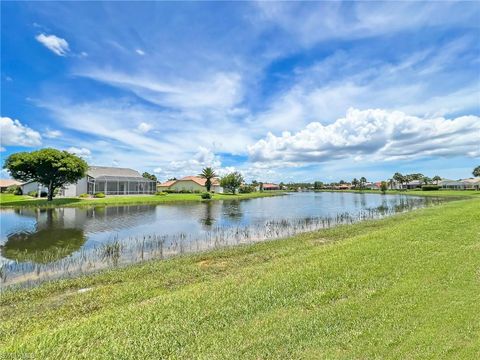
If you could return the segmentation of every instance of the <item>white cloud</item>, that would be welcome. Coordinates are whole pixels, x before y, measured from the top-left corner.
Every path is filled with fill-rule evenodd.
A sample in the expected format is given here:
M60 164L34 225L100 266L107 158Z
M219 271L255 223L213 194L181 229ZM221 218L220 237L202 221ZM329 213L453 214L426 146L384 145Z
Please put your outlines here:
M144 134L150 131L153 127L152 125L148 123L143 122L139 124L137 128L137 131L143 134Z
M85 159L87 159L91 157L91 152L89 149L82 147L83 148L71 147L67 149L67 151Z
M61 136L62 136L62 132L58 130L55 130L47 129L43 135L44 137L52 139L57 138Z
M22 125L19 120L14 120L8 117L0 117L0 126L1 146L23 146L30 147L37 146L41 145L41 137L40 133L26 126Z
M443 157L448 156L480 156L480 116L464 116L453 119L446 119L442 117L432 118L421 118L407 115L398 111L391 112L379 109L373 110L365 110L349 109L345 118L340 118L333 123L325 126L318 122L313 122L309 124L302 130L294 134L285 131L280 137L269 133L266 138L249 147L249 152L252 160L260 162L305 163L325 162L330 160L360 157L367 160L385 160L410 159L431 156Z
M58 37L54 35L46 35L42 33L35 37L35 39L41 43L50 50L56 54L60 56L66 56L70 49L69 50L69 45L67 41L65 39Z
M139 55L144 56L145 54L145 52L141 49L136 49L135 52Z
M153 171L154 173L158 173L157 174L162 172L162 169L160 168L155 168Z
M231 73L217 72L197 81L187 80L176 78L169 81L161 80L157 80L151 74L147 75L132 75L102 70L79 73L78 75L87 77L129 90L148 101L164 106L180 109L207 108L222 109L228 109L235 106L243 98L243 90L241 82L241 76L236 73Z

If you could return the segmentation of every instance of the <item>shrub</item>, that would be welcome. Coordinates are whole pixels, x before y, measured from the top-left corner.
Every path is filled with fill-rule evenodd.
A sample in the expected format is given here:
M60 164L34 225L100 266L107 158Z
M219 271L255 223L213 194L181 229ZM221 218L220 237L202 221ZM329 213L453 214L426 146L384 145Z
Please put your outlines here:
M428 191L439 190L440 188L440 186L438 185L423 185L422 188L423 191Z
M22 191L20 186L16 185L8 186L5 192L11 194L18 195L22 195Z
M383 194L385 194L388 188L388 186L386 182L384 181L382 181L381 184L380 189Z
M49 194L45 191L41 191L40 196L41 197L47 197L48 195Z
M102 192L98 192L94 194L94 197L97 198L105 198L105 194Z
M255 191L255 187L250 185L248 185L240 187L239 192L240 193L251 193Z
M207 192L205 192L201 194L201 198L204 199L211 199L212 197L211 193Z
M157 191L155 195L159 196L163 196L167 195L167 192Z
M33 197L37 197L38 193L37 191L31 191L27 193L27 195Z
M89 196L89 194L85 193L81 194L78 196L81 198L88 198Z

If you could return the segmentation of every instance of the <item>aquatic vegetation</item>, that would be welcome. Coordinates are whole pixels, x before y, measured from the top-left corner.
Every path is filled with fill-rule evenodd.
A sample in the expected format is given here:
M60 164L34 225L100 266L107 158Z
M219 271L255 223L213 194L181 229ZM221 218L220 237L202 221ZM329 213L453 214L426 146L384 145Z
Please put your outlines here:
M289 237L301 233L324 229L339 225L345 225L371 219L377 219L423 207L435 205L445 200L439 199L429 199L429 201L409 201L403 200L393 206L381 205L376 207L368 208L356 213L342 212L331 216L307 217L291 219L274 219L261 223L246 226L212 225L202 234L194 235L181 232L172 235L158 234L145 234L120 239L117 235L107 242L86 249L82 248L78 251L65 256L65 248L51 248L49 252L38 252L26 255L20 255L19 259L28 261L14 261L3 264L1 272L2 281L0 288L13 285L22 286L31 286L46 280L69 277L113 267L154 259L163 259L182 254L200 252L219 248Z

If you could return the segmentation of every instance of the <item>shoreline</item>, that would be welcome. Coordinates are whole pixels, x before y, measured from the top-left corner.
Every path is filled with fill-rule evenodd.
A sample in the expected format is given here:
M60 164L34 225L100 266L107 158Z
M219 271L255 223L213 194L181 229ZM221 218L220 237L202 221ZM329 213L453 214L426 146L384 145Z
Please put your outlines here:
M202 199L200 194L188 194L173 193L165 195L148 195L108 196L104 198L59 198L53 199L51 203L44 198L38 199L26 197L28 196L18 195L21 199L16 199L10 196L4 201L0 195L0 209L25 208L46 208L69 207L115 206L120 205L152 205L168 203L191 202L202 202L226 200L241 200L268 197L286 195L285 191L257 192L242 194L213 194L211 199Z
M304 339L308 340L307 348L335 356L343 346L337 342L347 336L350 350L359 357L388 356L392 351L388 340L393 338L404 347L396 348L399 357L438 357L452 350L453 343L458 357L469 358L479 347L473 332L468 336L458 329L474 329L480 319L476 275L480 254L471 250L479 245L480 217L478 198L446 202L437 206L399 214L390 217L301 234L288 238L176 257L166 260L153 260L70 279L52 281L30 289L7 290L0 299L0 312L4 320L0 355L31 354L41 358L79 355L76 349L83 349L81 355L86 358L107 358L121 353L126 358L174 357L180 350L187 359L195 354L209 357L220 353L228 357L255 332L257 345L244 350L253 358L263 357L267 348L279 357L301 357L305 347ZM326 333L322 330L341 321L337 330ZM372 339L380 344L373 349L364 345ZM280 341L272 344L275 334L287 334ZM363 333L368 338L348 336L352 331ZM122 341L127 337L133 341L130 345ZM94 340L98 346L86 346Z

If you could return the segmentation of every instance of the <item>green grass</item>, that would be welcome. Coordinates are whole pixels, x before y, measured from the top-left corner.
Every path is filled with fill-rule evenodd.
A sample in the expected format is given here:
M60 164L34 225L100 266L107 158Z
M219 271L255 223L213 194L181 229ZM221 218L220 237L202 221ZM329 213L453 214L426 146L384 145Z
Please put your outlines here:
M390 217L269 242L161 261L153 261L70 280L51 282L33 289L3 292L0 303L0 358L71 359L158 359L163 358L208 359L234 358L259 359L479 359L480 352L480 199L465 199ZM88 292L77 292L83 288L90 288Z
M198 201L210 201L201 199L200 194L180 194L152 195L108 196L104 198L61 198L54 199L50 202L43 198L39 199L28 196L20 196L2 193L0 196L0 207L71 207L109 205L148 204L157 204L173 202ZM213 194L212 200L225 200L246 199L262 197L268 197L283 194L283 192L276 191L274 192L256 192L244 194Z

